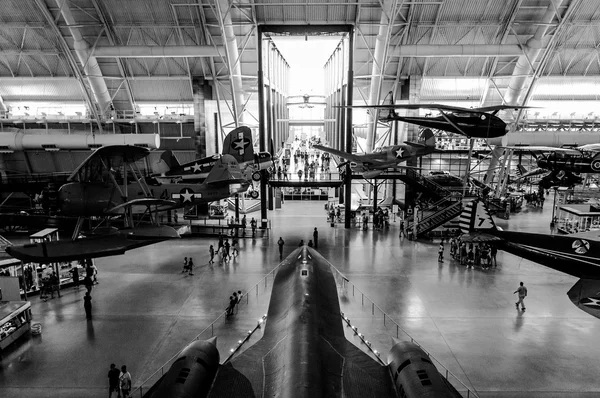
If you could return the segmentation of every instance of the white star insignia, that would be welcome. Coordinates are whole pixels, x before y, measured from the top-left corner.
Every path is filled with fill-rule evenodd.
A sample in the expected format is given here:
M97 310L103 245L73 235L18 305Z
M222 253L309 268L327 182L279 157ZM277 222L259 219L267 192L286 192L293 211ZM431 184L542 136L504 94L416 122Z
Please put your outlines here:
M182 199L183 197L183 202L191 202L194 195L193 193L188 190L185 190L181 195Z
M402 158L403 156L404 149L400 147L397 151L396 149L396 157L398 158Z
M195 164L191 166L191 167L194 173L199 172L200 172L201 168L200 164L197 163L193 163Z
M592 297L588 297L585 299L589 300L589 302L583 303L581 303L582 305L590 307L596 307L596 308L600 307L600 300Z

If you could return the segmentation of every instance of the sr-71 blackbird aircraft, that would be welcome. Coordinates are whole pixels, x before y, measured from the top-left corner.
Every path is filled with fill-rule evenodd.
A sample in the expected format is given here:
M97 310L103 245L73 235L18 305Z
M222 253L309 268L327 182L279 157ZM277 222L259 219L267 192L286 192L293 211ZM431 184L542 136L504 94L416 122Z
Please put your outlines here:
M69 176L69 182L60 187L55 201L52 205L60 214L79 217L72 240L12 246L6 249L7 253L14 257L25 261L40 262L65 261L114 255L122 253L127 250L171 238L179 237L178 233L170 226L158 225L144 226L134 223L132 211L133 206L143 206L152 221L152 212L166 210L218 200L246 190L249 184L242 177L237 161L231 155L225 155L216 161L214 166L203 184L163 184L148 186L136 162L148 155L149 149L132 146L106 146L96 150ZM99 236L79 238L80 231L85 217L103 217L109 224L111 217L123 216L126 228L117 232L108 225L108 231L98 227L92 231L92 235L102 232Z
M394 340L394 344L389 353L387 363L366 354L345 338L344 329L335 280L329 264L316 250L304 246L293 251L281 264L275 278L262 338L244 351L221 364L215 337L206 341L195 341L182 350L170 368L145 394L145 398L234 397L311 397L379 397L429 397L446 398L462 396L439 373L428 355L415 342Z
M528 107L512 105L502 105L474 108L467 108L437 104L388 104L386 105L376 105L350 106L353 108L362 108L385 109L389 110L389 114L381 119L386 121L397 120L409 123L463 135L469 138L493 138L503 136L510 131L506 123L496 115L500 110L529 108ZM441 115L436 117L422 116L399 116L393 109L430 109L439 111Z
M462 232L468 234L465 238L469 241L492 242L500 249L548 267L576 277L581 278L567 293L571 301L579 308L595 317L600 318L600 231L592 231L566 235L555 235L509 231L504 231L497 227L486 206L478 199L467 204L460 216L459 222Z
M362 174L364 178L375 178L389 168L411 168L413 167L400 165L400 163L426 155L434 152L436 143L433 133L430 129L425 129L421 135L422 143L406 142L405 144L388 146L377 148L371 153L361 155L353 154L316 144L313 148L327 152L348 160L351 164L353 171ZM340 163L339 168L347 163Z
M231 131L225 138L223 145L223 154L228 154L232 156L237 160L243 176L248 180L260 181L260 170L265 170L273 165L272 157L269 152L259 152L255 154L252 143L252 134L250 128L245 126L241 126ZM162 176L172 179L180 179L187 182L201 182L205 179L217 160L222 155L216 155L207 157L182 164L181 165L171 151L165 151L161 157L162 161L170 168Z

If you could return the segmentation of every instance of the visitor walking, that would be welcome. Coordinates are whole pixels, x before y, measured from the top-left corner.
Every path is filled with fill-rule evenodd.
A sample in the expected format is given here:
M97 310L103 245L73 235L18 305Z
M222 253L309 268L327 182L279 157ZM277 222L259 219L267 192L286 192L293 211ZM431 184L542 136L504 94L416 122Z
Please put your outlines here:
M522 311L526 310L523 300L527 295L527 288L525 287L523 282L520 282L520 286L517 289L513 294L519 293L518 294L519 300L515 304L518 311L519 307L520 303L522 307Z
M282 238L281 236L277 242L279 250L279 254L280 260L282 259L283 249L283 245L284 247L285 242Z
M86 292L84 298L84 308L86 315L86 319L91 321L92 317L92 303L91 305L92 298L89 292Z

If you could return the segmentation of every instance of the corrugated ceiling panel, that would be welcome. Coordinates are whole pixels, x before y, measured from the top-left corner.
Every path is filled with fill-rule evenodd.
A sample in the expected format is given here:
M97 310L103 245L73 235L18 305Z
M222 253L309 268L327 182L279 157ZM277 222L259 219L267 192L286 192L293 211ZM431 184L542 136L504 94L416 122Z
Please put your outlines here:
M584 21L588 21L596 17L600 9L600 3L596 0L583 0L579 8L574 16L575 20Z
M63 101L81 101L83 97L79 83L76 79L58 79L54 80L32 79L0 79L0 95L3 99L8 101L29 100L35 100L46 101L50 100Z
M473 79L460 78L454 79L450 78L438 79L433 79L425 78L422 80L421 97L422 100L434 100L438 99L451 100L479 100L482 96L487 83L486 79L473 78Z
M411 4L414 10L413 14L414 22L418 24L418 23L422 23L433 24L435 21L438 12L439 4L417 4L418 2Z
M540 78L535 85L533 95L533 99L538 100L600 100L600 76L584 77L564 76L566 77L560 77Z
M156 23L173 23L170 1L158 0L129 0L125 1L117 0L104 0L105 7L111 15L112 19L116 22ZM178 3L185 3L185 1L177 2Z
M45 18L41 13L39 9L33 1L11 0L6 0L2 2L2 10L0 13L0 17L2 21L13 22L11 21L28 22L45 22Z
M151 81L137 80L132 80L131 83L134 99L137 101L152 101L156 102L167 101L191 101L192 97L190 85L189 81L185 80L155 80Z
M590 48L597 46L598 42L600 39L600 26L596 25L581 26L573 25L572 26L568 26L561 37L561 45L568 47L591 47Z

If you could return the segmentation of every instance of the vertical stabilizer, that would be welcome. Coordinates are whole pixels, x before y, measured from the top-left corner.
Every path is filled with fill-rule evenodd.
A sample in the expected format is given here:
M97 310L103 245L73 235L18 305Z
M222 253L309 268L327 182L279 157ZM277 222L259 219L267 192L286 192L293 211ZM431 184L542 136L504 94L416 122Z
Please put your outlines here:
M428 147L435 147L436 145L436 140L434 135L431 129L428 128L423 130L420 136L424 144Z
M171 170L180 166L179 162L171 150L167 150L162 153L162 154L160 158L166 165L167 166L169 170Z
M250 128L246 126L241 126L231 131L226 137L223 144L223 155L228 154L234 157L238 163L251 162L254 160L254 151L252 143L252 134Z
M528 172L525 167L521 164L518 164L517 167L517 173L518 177L522 177Z
M466 234L477 231L496 230L497 228L491 215L484 203L479 200L475 200L466 204L459 218L459 226L462 232Z

